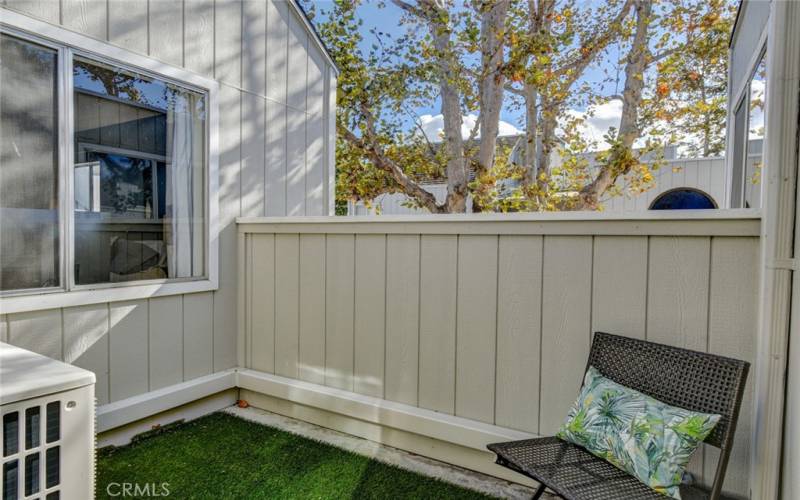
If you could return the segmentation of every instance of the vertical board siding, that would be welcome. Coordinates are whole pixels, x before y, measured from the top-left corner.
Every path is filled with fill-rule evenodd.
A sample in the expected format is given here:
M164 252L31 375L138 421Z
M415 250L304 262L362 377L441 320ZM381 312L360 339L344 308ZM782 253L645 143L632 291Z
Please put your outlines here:
M495 424L534 433L538 432L540 371L542 266L543 238L536 236L501 236L499 241L498 270L497 356L496 411Z
M243 14L242 35L243 39L242 52L242 86L245 90L264 96L266 92L267 27L267 0L243 0Z
M300 310L298 378L414 406L541 435L551 435L562 422L580 387L593 331L604 331L731 356L752 362L755 353L759 246L758 237L651 236L631 231L632 236L532 234L528 235L416 234L402 231L306 233L297 234L247 233L245 277L248 304L274 301L275 278L263 269L283 269L288 285L278 285L277 290L295 298L294 277L299 264ZM747 386L725 492L747 496L753 380ZM718 453L709 446L694 455L689 469L703 485L712 479ZM247 344L253 360L275 356L271 342L257 343ZM274 335L295 338L296 323L280 321ZM271 253L275 239L283 239L298 252ZM257 329L254 307L247 319L248 332ZM277 354L278 362L294 363L293 353ZM295 315L294 302L280 306Z
M267 124L266 119L267 105L266 100L259 96L248 93L242 93L241 168L241 216L259 216L264 214L266 200L265 193L265 178L266 130Z
M249 353L249 361L248 366L254 369L271 373L275 372L275 235L253 235L249 241L251 247L248 253L248 267L252 268L252 273L248 275L246 285L250 293L246 297L246 309L249 314L249 320L247 326Z
M455 407L456 415L489 423L494 423L495 370L496 354L497 246L498 237L494 236L469 236L459 236L458 253L458 286L457 295L458 305L456 339L456 384Z
M214 42L214 75L217 80L236 86L241 84L242 63L241 59L243 34L242 27L242 0L215 0L215 6L214 17L215 21Z
M183 296L183 326L184 330L183 345L183 379L188 380L213 373L213 295L210 291L205 293L190 294Z
M29 312L8 315L8 337L9 343L57 360L63 360L62 327L62 311L58 308L49 310Z
M355 243L355 307L354 330L354 392L376 397L384 397L384 385L387 293L386 288L387 267L386 258L386 237L382 235L357 235Z
M62 23L67 27L82 34L103 40L107 39L107 12L108 0L61 0Z
M65 309L63 313L64 317L64 361L94 372L96 376L95 395L99 404L109 403L109 309L108 304L92 305Z
M419 296L420 258L419 253L420 237L416 235L389 235L386 242L386 314L385 337L385 399L413 405L417 405L419 338Z
M149 304L149 330L150 390L154 390L180 383L183 379L183 305L181 296L169 296L150 299Z
M58 23L60 15L60 7L59 3L52 0L3 0L5 5L22 13L53 23Z
M326 301L325 374L325 384L334 387L353 391L354 349L354 327L355 239L353 235L328 235L326 242Z
M419 407L454 415L455 409L456 352L456 328L458 276L458 237L451 235L423 235L421 241L420 270L419 383Z
M144 300L125 302L117 302L110 304L109 360L110 370L110 402L116 401L147 392L149 384L148 354L149 356L148 338L149 318L148 301Z
M279 263L275 269L275 374L293 378L298 378L299 323L300 270L299 236L295 234L288 235L277 235L275 242L275 261Z
M193 0L184 2L184 35L183 46L185 67L207 77L213 77L214 71L214 0Z
M581 236L545 236L544 241L544 255L542 313L542 346L540 408L539 433L552 436L562 422L580 387L591 339L591 321L592 238Z
M300 312L298 358L298 375L301 380L321 384L325 383L325 325L326 317L325 274L326 244L324 235L316 234L304 234L299 236L300 280Z
M184 0L157 0L149 2L149 51L151 56L173 65L179 66L183 65L184 59L183 41L184 21Z
M593 260L592 321L592 331L612 332L644 340L646 329L648 262L648 241L646 237L614 236L595 239Z
M756 355L756 339L755 334L758 330L758 293L754 284L759 282L759 240L742 238L713 238L711 249L708 346L710 352L753 362ZM752 412L748 410L753 407L754 371L751 366L749 381L746 386L732 452L729 462L724 487L725 491L749 492L748 474L751 448L749 437L753 429ZM704 477L707 481L713 477L719 453L715 448L707 446L705 450Z
M108 32L109 42L135 52L146 54L148 50L148 4L139 0L110 0L108 6Z

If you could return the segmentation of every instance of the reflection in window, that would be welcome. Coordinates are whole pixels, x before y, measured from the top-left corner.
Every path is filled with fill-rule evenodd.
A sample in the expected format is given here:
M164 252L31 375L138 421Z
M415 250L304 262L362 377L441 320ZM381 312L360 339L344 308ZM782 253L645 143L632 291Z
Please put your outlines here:
M59 211L57 77L57 51L3 34L0 38L0 144L0 291L60 286L59 252Z
M204 255L205 117L205 97L201 94L168 82L76 57L73 71L75 118L74 210L76 231L75 242L75 284L88 284L156 279L200 277L204 275Z
M761 206L762 172L764 166L762 153L765 133L766 85L766 54L763 54L747 85L744 95L738 103L733 116L733 140L732 157L731 208L756 208Z
M763 161L762 150L765 133L766 77L765 55L761 59L752 77L749 88L748 123L748 132L747 149L745 161L744 198L745 207L761 207L761 175L763 168Z

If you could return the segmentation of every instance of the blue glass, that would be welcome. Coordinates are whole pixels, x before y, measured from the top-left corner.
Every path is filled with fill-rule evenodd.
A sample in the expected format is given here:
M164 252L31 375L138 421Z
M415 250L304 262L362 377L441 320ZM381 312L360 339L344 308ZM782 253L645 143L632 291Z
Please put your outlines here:
M651 206L650 210L679 210L702 209L712 209L717 208L713 200L708 196L701 192L689 189L678 189L662 194Z

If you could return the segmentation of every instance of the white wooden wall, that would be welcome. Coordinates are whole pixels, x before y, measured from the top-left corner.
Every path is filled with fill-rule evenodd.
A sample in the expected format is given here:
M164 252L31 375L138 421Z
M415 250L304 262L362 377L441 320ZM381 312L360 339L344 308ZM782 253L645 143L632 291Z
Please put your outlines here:
M236 360L236 217L267 215L325 215L332 205L333 142L336 76L301 19L287 2L275 0L2 0L3 6L216 79L220 84L220 194L220 289L214 292L12 314L0 315L0 339L90 369L97 375L97 397L101 405L235 366Z
M239 227L245 258L243 273L245 365L250 368L536 434L552 434L562 421L580 385L593 331L606 331L750 360L754 358L758 302L759 220L737 211L696 212L625 215L606 214L492 215L481 217L354 217L305 221L244 219ZM725 490L747 496L753 380L748 385ZM716 454L710 447L697 455L691 468L701 479L713 476Z

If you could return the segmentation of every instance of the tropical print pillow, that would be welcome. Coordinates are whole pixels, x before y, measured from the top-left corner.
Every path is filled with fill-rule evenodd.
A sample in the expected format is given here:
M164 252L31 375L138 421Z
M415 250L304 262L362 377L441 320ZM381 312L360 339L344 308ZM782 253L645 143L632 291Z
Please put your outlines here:
M590 366L585 376L584 383L577 400L569 412L566 420L557 433L558 437L583 447L593 454L629 473L658 492L680 499L679 487L685 469L693 452L709 434L720 419L720 415L695 412L671 406L602 376L598 370Z

